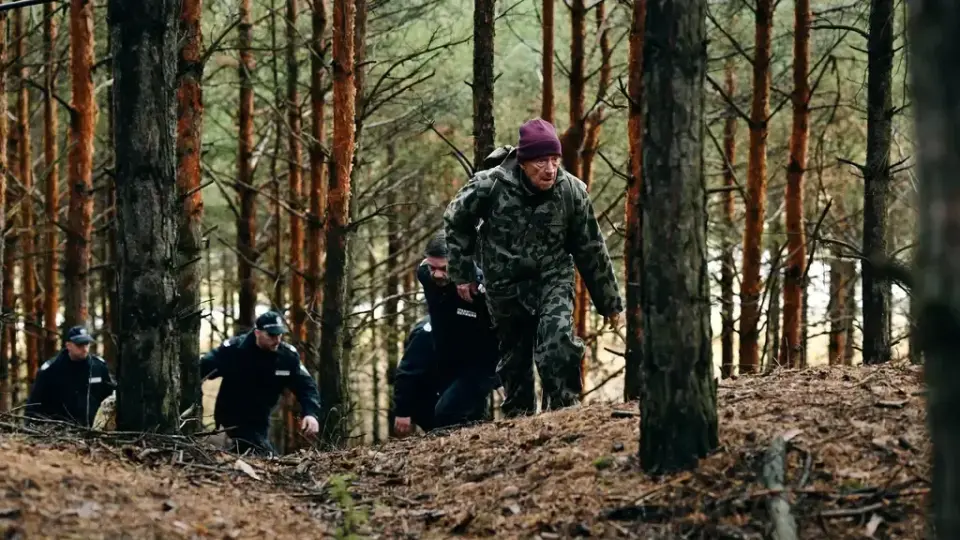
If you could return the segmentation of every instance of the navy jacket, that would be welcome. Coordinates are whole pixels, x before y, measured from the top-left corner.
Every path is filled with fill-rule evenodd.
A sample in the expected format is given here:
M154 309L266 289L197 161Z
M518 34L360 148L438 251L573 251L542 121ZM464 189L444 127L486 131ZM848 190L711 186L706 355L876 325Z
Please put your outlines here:
M445 359L439 369L446 378L455 378L467 371L473 371L485 375L494 374L498 360L499 343L493 328L485 297L482 291L473 297L473 302L467 302L459 297L455 286L452 282L442 287L438 286L431 277L429 268L424 261L417 270L417 277L422 286L426 299L434 339L439 358ZM478 268L478 282L482 283L482 275Z
M200 369L202 379L222 378L214 413L216 425L226 427L229 435L254 438L267 437L270 413L277 403L284 389L290 389L299 401L304 416L312 415L319 418L319 393L316 383L301 362L297 350L287 343L281 343L276 352L263 350L257 346L255 334L251 331L228 340L202 357Z
M395 373L394 384L394 409L396 417L410 417L427 408L432 412L440 391L442 382L436 377L438 364L436 351L431 333L432 328L429 317L425 317L416 323L404 343L404 353Z
M91 426L101 403L115 390L116 384L104 360L97 355L89 355L85 360L75 361L70 359L68 352L64 349L55 357L46 361L39 369L28 399L25 414L29 418L43 417L76 423L87 427Z

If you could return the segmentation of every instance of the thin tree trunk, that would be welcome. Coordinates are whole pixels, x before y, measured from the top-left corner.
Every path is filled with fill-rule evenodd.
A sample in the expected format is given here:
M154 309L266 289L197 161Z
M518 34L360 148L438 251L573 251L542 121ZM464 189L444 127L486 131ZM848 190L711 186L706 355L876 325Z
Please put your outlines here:
M563 167L571 174L579 178L582 176L580 153L583 146L585 134L585 66L586 12L585 0L573 0L569 3L571 28L570 47L569 95L570 106L569 111L569 126L562 136Z
M844 365L852 365L856 351L855 345L856 339L856 327L855 323L857 319L858 303L855 296L856 282L856 268L851 261L847 270L846 283L846 306L844 311L847 318L846 326L847 328L847 334L843 360Z
M379 443L381 439L380 416L380 372L379 368L380 351L379 342L380 336L378 330L379 323L376 319L374 310L378 303L377 288L372 285L376 282L377 272L377 261L373 249L370 249L368 259L371 271L369 277L371 286L369 287L371 312L370 339L372 354L370 355L372 376L371 386L372 420L372 437L374 443ZM374 241L372 234L369 240L372 248Z
M12 310L12 265L7 263L12 253L7 244L14 235L10 235L0 239L0 260L2 267L0 282L2 289L0 296L3 322L0 322L0 412L6 412L13 404L10 370L11 364L9 329L13 326L6 323L10 318ZM6 230L7 222L8 189L6 180L7 172L7 142L8 123L6 114L0 114L0 230ZM7 20L5 13L0 13L0 65L5 66L7 62L7 44L6 40ZM5 69L0 69L0 111L7 112L7 75Z
M253 184L252 153L254 148L254 95L252 77L253 64L251 0L241 0L238 44L240 59L238 74L240 85L239 124L238 175L236 186L240 201L240 214L237 224L237 250L239 254L237 264L239 292L239 312L235 322L237 332L242 332L250 329L254 323L257 298L257 281L252 264L258 258L256 242L256 191Z
M283 150L284 112L286 104L284 90L280 84L280 54L272 54L271 69L273 81L274 101L274 121L273 148L270 154L269 174L271 191L270 206L269 233L272 237L269 241L273 253L272 264L273 281L270 298L274 309L282 313L284 309L284 290L283 237L281 195L281 180L278 171L278 164ZM278 26L277 20L279 12L276 6L276 0L271 0L269 5L270 19L271 51L279 51L277 38Z
M474 168L478 170L482 168L483 159L492 152L495 147L496 134L494 112L494 68L495 14L496 4L495 0L474 0L473 39L474 43L473 56L473 106Z
M323 332L320 345L320 391L324 398L322 405L322 440L332 446L340 446L346 441L349 412L343 409L349 404L347 380L341 367L346 329L345 320L349 308L346 304L350 251L349 240L349 207L351 192L351 174L355 128L354 43L355 5L353 0L334 0L333 26L334 122L333 147L333 172L330 179L325 230L327 247L322 310Z
M109 0L108 9L116 90L114 105L116 124L116 182L119 206L118 272L120 277L119 355L123 360L120 365L117 407L117 426L118 430L178 432L180 411L180 360L176 311L169 308L175 305L177 293L176 261L178 228L176 135L177 115L177 19L180 13L177 4L164 0Z
M645 127L643 171L644 187L643 208L644 230L658 232L643 236L644 270L643 295L644 324L644 391L641 401L639 461L645 472L663 473L696 467L698 460L718 446L718 423L710 322L709 291L706 244L706 195L702 156L704 125L704 85L706 66L706 0L662 0L648 4L644 70L644 87L648 105Z
M387 264L386 271L387 275L384 308L384 320L387 327L385 331L387 396L389 401L387 413L387 427L388 437L393 437L395 433L394 428L395 410L393 400L393 385L400 356L399 352L402 338L398 330L400 326L398 298L401 293L400 272L401 263L400 259L401 243L400 219L405 213L402 209L400 215L393 219L387 220ZM396 145L392 141L387 144L386 153L386 170L392 170L396 162ZM386 206L391 207L397 203L397 189L388 189L386 195Z
M767 247L771 264L771 268L767 278L766 289L764 297L768 302L766 316L765 339L762 357L769 369L779 365L781 309L781 299L782 281L781 277L784 254L783 245L784 228L783 223L783 218L777 207L777 201L782 200L782 193L770 190L767 194L767 205L775 210L776 217L768 222Z
M57 319L59 308L59 247L60 231L57 223L59 219L59 171L58 118L54 93L56 89L57 58L56 45L58 31L53 3L45 3L44 8L44 55L45 73L44 84L45 92L43 105L44 125L45 205L46 221L44 279L43 316L44 325L43 356L48 358L56 354L59 345Z
M69 205L68 214L68 229L64 268L64 287L65 327L86 323L88 318L89 267L90 268L93 201L92 192L92 173L96 108L93 91L92 69L94 58L94 25L92 0L71 0L70 7L71 40L72 106L68 160Z
M604 0L599 0L595 8L597 31L599 35L599 42L601 54L601 64L599 75L597 94L597 100L598 104L588 118L585 127L585 136L581 153L581 178L588 187L592 185L593 175L593 164L599 147L603 121L605 116L605 101L612 75L611 59L612 53L609 35L609 27ZM581 286L581 293L586 301L586 290Z
M323 224L326 218L327 191L326 178L326 168L323 144L325 139L325 92L323 76L326 51L324 36L327 23L326 0L314 0L312 13L311 68L311 100L312 116L311 133L313 141L309 149L311 169L311 178L309 198L309 234L307 239L308 283L307 299L309 304L308 341L306 358L308 368L316 373L319 368L319 349L321 336L320 309L322 298L321 267L323 254L325 250L325 239L323 233Z
M773 22L773 0L757 0L755 15L755 54L753 64L753 90L749 142L745 230L744 228L742 272L740 296L741 300L739 373L756 373L759 368L759 354L758 347L761 285L760 270L762 235L765 216L767 180L766 161L767 118L769 113L771 35Z
M726 191L722 195L723 206L722 225L724 248L721 257L721 378L731 378L734 373L734 339L735 329L734 306L734 283L736 275L736 269L734 256L736 228L734 224L735 216L735 194L736 180L735 171L738 116L731 104L725 112L723 145L724 153L723 179ZM725 83L727 96L736 96L736 79L734 61L732 55L725 63ZM735 3L730 1L731 11L735 13Z
M284 113L286 106L286 98L279 82L279 54L273 54L271 63L273 80L275 112L274 117L275 129L273 150L270 157L270 172L272 195L270 205L272 217L271 233L273 237L270 243L273 247L272 269L274 277L271 299L274 309L280 312L284 311L284 291L283 240L281 194L281 181L278 172L278 164L283 147ZM297 403L292 392L286 389L282 392L281 409L275 411L276 421L271 421L271 430L274 442L280 453L291 453L297 445L296 417ZM275 51L279 50L277 39L277 19L278 11L275 0L270 0L271 50ZM284 26L286 32L287 22Z
M201 61L203 44L201 22L202 0L182 0L179 18L179 52L177 80L177 193L179 205L179 223L177 257L179 270L178 289L179 303L178 308L179 358L181 382L181 403L184 408L194 406L191 422L186 425L188 431L199 429L202 400L201 381L198 362L202 311L200 298L202 274L202 224L204 207L201 190L201 163L202 125L204 108L201 83L203 74Z
M628 66L628 88L629 102L628 135L630 162L630 173L627 183L625 215L626 309L626 338L624 400L629 401L639 399L642 387L641 371L643 364L643 308L642 304L643 260L643 220L641 202L643 179L642 175L643 149L643 62L647 0L634 0L629 41Z
M605 114L604 100L611 80L611 52L604 0L600 0L596 5L596 18L597 30L600 36L601 64L598 83L597 100L600 103L590 115L585 123L585 136L580 156L581 178L589 190L592 184L594 159L599 148L601 129ZM576 293L574 318L578 325L579 336L586 337L589 331L590 297L581 277L578 272L575 281L575 289ZM591 349L591 355L584 354L581 360L581 387L586 391L589 359L596 358ZM595 336L594 344L600 337Z
M33 181L29 93L28 80L30 76L27 66L27 37L24 31L24 10L20 9L13 12L14 23L13 38L16 44L17 52L16 66L18 86L17 113L18 169L16 173L24 191L21 201L21 222L22 226L21 249L21 285L26 351L27 379L28 384L33 384L39 364L37 310L36 302L37 292L37 278L35 268L35 237Z
M891 178L889 159L892 136L892 78L894 25L893 0L872 0L869 20L867 102L867 153L864 174L863 251L866 257L862 265L863 343L863 363L878 364L891 360L890 334L888 330L891 307L890 284L880 277L870 261L886 258L887 254L886 228L888 202Z
M541 117L548 122L554 123L554 53L555 49L554 38L554 25L555 17L554 0L543 0L542 27L542 94Z
M830 261L830 299L828 305L828 311L830 323L830 337L828 349L829 356L828 361L830 365L849 365L846 360L846 352L851 322L851 314L846 311L849 305L848 296L851 292L850 287L853 276L853 263L836 257Z
M793 73L794 91L791 97L793 109L792 128L790 140L790 156L787 174L786 201L787 255L784 277L783 300L783 335L780 364L791 368L800 367L801 354L801 322L802 298L806 265L806 248L803 219L804 173L806 169L810 110L809 111L810 90L808 78L810 56L809 43L811 13L809 0L795 0L794 57Z
M287 0L286 15L287 22L286 29L287 96L286 103L289 129L288 136L288 187L289 191L288 200L292 208L298 212L302 212L305 206L302 202L303 196L302 174L303 160L301 143L302 131L302 118L298 86L299 82L299 69L296 52L300 49L299 36L296 25L299 8L297 0ZM289 260L291 276L290 283L291 308L293 324L293 340L303 354L304 326L305 319L304 304L303 256L304 244L304 232L302 220L294 213L289 214L290 249Z

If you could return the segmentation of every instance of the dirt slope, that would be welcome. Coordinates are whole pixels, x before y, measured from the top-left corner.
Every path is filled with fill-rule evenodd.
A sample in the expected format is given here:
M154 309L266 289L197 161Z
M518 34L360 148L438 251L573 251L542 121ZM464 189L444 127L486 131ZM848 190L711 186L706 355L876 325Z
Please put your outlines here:
M792 434L787 461L788 501L804 538L922 538L924 504L929 486L929 450L918 370L900 367L815 369L721 383L721 449L703 461L698 471L657 480L640 474L632 457L637 449L638 421L635 404L591 407L465 429L442 435L414 438L335 453L306 453L273 461L247 460L252 469L237 468L236 458L193 442L118 434L73 440L15 434L0 435L0 532L7 538L327 538L345 525L360 538L435 538L458 537L538 538L760 538L770 525L766 504L771 497L759 476L767 447L778 434Z

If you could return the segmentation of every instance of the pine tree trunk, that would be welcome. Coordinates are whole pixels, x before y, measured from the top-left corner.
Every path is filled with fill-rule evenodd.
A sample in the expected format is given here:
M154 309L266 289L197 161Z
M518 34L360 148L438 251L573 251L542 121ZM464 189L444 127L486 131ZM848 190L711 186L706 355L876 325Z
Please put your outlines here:
M643 62L647 0L634 0L629 41L628 66L628 88L629 102L628 135L630 162L630 173L627 183L627 195L625 213L625 226L626 236L625 247L626 285L626 337L624 401L637 400L641 394L642 384L641 371L643 364L643 307L641 303L643 276L643 220L641 203L643 180L642 173L643 151Z
M482 161L495 147L496 134L494 112L494 70L495 14L496 4L495 0L474 0L473 39L474 43L473 56L473 106L474 168L478 170L482 168Z
M299 66L297 60L297 53L300 48L297 20L299 9L298 0L287 0L286 13L286 39L287 87L286 99L288 131L288 187L289 191L288 200L291 207L296 211L289 214L289 228L290 240L289 261L291 276L290 284L291 310L293 325L292 338L303 354L304 326L305 322L303 265L304 237L304 225L297 212L302 213L304 209L302 172L303 166L303 153L300 141L302 137L302 117L299 92Z
M23 195L21 199L21 222L22 232L20 253L21 263L21 288L24 323L26 351L27 382L32 385L39 365L37 310L36 302L37 292L37 277L35 269L35 237L33 163L31 143L30 108L28 79L30 75L27 66L27 38L24 28L24 10L18 9L13 13L14 27L13 34L17 49L17 60L15 67L17 73L18 93L16 112L18 136L18 169L15 173L23 188Z
M57 87L56 75L58 59L56 47L58 29L52 3L45 3L44 8L44 84L45 92L43 104L44 128L44 138L45 202L46 226L44 238L45 261L44 272L43 320L44 324L42 354L46 359L55 355L59 345L57 319L59 308L59 250L60 230L58 225L59 199L59 145L58 138L59 124L54 93Z
M871 0L870 29L868 43L867 119L867 156L864 171L863 252L867 258L862 264L863 346L863 363L878 364L891 360L890 335L888 331L891 306L890 285L878 275L870 261L887 257L886 227L891 175L889 157L892 138L892 80L894 27L893 0Z
M323 146L325 139L325 92L323 79L325 54L324 39L327 23L327 14L324 0L314 0L312 13L311 66L311 100L312 116L311 133L314 141L309 148L311 169L311 175L309 197L309 234L307 238L307 252L308 269L307 294L309 309L307 347L306 357L308 369L315 374L319 367L319 349L321 336L320 315L320 307L322 302L321 267L323 254L325 250L325 238L323 234L323 224L326 218L327 193L326 176L326 163Z
M9 353L8 322L12 309L12 267L6 263L11 255L7 244L12 235L0 239L0 285L3 289L0 293L0 310L2 310L2 322L0 322L0 412L7 412L13 404L11 393L10 374L11 355ZM6 114L0 114L0 230L6 230L7 220L8 191L6 178L8 171L7 139L8 125ZM7 23L6 15L0 15L0 65L7 66ZM0 111L6 111L8 106L7 97L7 75L5 69L0 69Z
M351 174L355 128L354 41L355 7L353 0L334 0L333 23L334 125L332 158L333 164L328 195L325 231L327 252L324 279L324 295L322 307L323 331L320 344L320 390L322 397L322 439L327 445L340 446L346 442L348 412L345 408L349 403L346 379L342 366L346 326L345 321L349 309L346 304L350 251L349 240L349 212L351 192Z
M235 324L235 331L240 332L248 330L253 327L257 297L257 281L253 266L258 257L256 242L256 192L253 181L252 155L254 147L254 94L252 76L253 69L251 0L241 0L238 45L240 60L238 71L240 86L239 121L238 174L236 186L240 201L240 214L237 224L237 250L239 254L237 264L239 292L239 311Z
M753 90L749 139L745 228L744 226L742 272L740 294L741 315L740 319L739 370L740 374L755 373L759 368L759 353L758 346L761 292L760 268L762 239L766 208L767 175L766 162L767 117L769 113L771 39L773 20L773 0L757 0L755 15L755 52L753 64Z
M853 278L853 263L836 257L830 261L830 297L828 305L828 311L830 323L830 338L828 348L828 361L830 365L842 365L847 364L845 355L851 322L851 314L846 311L849 304L848 295L851 295L851 282Z
M729 104L725 112L723 145L724 153L723 179L726 190L723 194L723 212L722 217L724 249L721 258L721 355L721 378L731 378L734 373L734 341L735 329L734 306L734 285L736 274L736 269L734 256L736 228L734 223L735 217L735 194L736 180L735 173L737 129L738 120L737 113ZM725 62L725 83L727 96L736 96L736 79L733 56ZM729 6L734 6L735 2L730 2Z
M960 44L960 5L950 0L927 0L919 2L910 2L908 15L913 104L916 116L916 147L925 150L918 153L919 202L917 206L919 246L914 269L915 284L912 297L917 301L919 337L924 356L924 377L927 387L927 417L932 445L932 491L928 499L931 510L926 538L960 539L960 469L956 466L960 450L960 424L957 412L960 408L960 332L960 247L958 243L960 227L960 187L956 175L960 167L960 155L955 150L960 144L960 95L957 91L960 74L955 67Z
M555 49L554 38L555 10L554 0L543 0L542 25L542 49L541 53L542 75L542 94L541 117L548 122L554 123L554 55Z
M89 271L91 252L91 230L93 206L92 188L92 174L96 112L92 75L94 56L94 5L92 0L71 0L70 5L71 42L72 108L68 157L69 208L68 213L68 229L64 268L64 287L65 327L86 323L88 318Z
M177 263L179 267L178 288L179 303L178 308L179 358L181 382L181 404L183 408L194 406L193 422L186 425L188 432L199 428L202 394L198 360L202 310L200 289L202 277L202 225L204 205L201 190L201 163L202 125L204 108L201 83L203 72L201 61L203 44L201 22L202 0L182 0L179 18L180 43L177 79L177 186L179 225L177 252Z
M706 0L661 0L647 5L644 82L648 105L645 126L643 174L643 204L644 230L658 232L643 237L644 270L643 297L644 325L644 391L640 403L641 412L639 458L645 472L665 473L693 467L719 444L715 378L713 372L706 238L706 198L702 154L704 126L704 85L706 65Z
M793 110L786 192L787 257L784 275L783 302L783 334L780 364L794 369L800 367L802 302L806 264L806 247L803 220L804 173L806 168L809 124L809 107L810 91L808 77L810 56L809 43L811 21L810 0L795 0L795 7L793 80L794 91L791 97Z
M178 432L180 408L180 360L176 310L178 221L176 140L177 22L179 11L174 3L166 0L109 0L108 5L116 90L114 108L116 123L116 182L118 198L118 259L120 315L119 342L120 369L117 405L117 429L169 432Z
M398 219L388 219L387 226L388 245L387 250L387 262L386 299L384 305L384 321L387 326L385 336L386 358L387 366L386 370L387 392L389 403L387 413L387 422L388 438L395 435L394 428L395 410L393 402L393 384L400 355L399 351L403 339L399 330L400 326L398 302L401 293L400 282L400 273L402 266L400 259L401 251L400 223ZM386 149L386 164L387 170L392 170L396 161L396 147L394 143L389 142ZM397 203L397 190L389 189L386 194L386 203L389 208Z

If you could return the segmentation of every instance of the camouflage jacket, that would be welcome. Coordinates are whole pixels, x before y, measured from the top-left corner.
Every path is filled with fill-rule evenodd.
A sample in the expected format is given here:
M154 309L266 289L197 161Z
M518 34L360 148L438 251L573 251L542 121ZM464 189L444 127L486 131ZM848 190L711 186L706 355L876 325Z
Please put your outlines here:
M531 297L542 298L543 286L560 282L572 283L576 266L598 311L605 316L622 311L622 300L612 262L584 183L561 168L555 185L547 191L534 191L524 180L515 152L512 148L499 165L476 173L473 179L460 190L445 210L443 218L449 251L448 272L454 282L460 284L475 280L474 261L478 262L485 276L485 285L489 298L518 294L518 288L539 285L539 291L531 291Z

